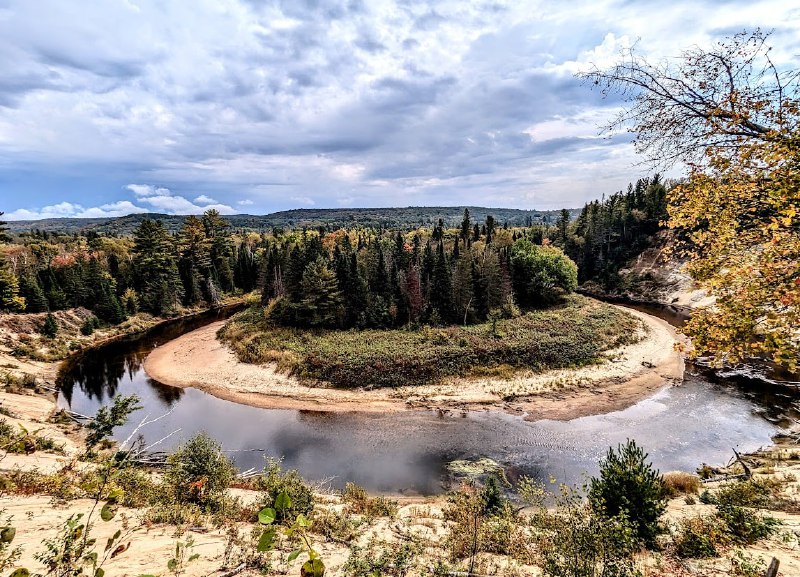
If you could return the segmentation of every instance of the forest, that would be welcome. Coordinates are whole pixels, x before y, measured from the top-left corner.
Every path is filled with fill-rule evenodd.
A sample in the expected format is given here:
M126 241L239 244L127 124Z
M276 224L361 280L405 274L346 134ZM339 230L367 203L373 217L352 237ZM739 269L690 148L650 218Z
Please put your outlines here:
M478 323L517 307L540 308L575 290L580 279L611 278L615 269L648 243L664 215L666 185L657 177L642 179L605 199L588 203L574 220L566 208L551 223L529 222L530 226L501 225L490 213L478 222L466 207L457 226L448 226L442 217L431 227L372 227L275 229L259 233L234 230L229 220L211 209L200 217L188 216L174 234L159 220L143 219L129 237L86 231L62 233L36 229L3 235L0 304L3 311L43 312L75 307L90 308L102 322L117 324L139 311L165 317L197 304L215 305L223 295L259 290L264 306L272 302L272 316L284 325L341 328L381 328L424 324L441 325Z
M441 218L446 226L458 226L461 220L464 207L416 206L418 207L316 209L308 208L285 210L263 215L237 214L226 216L234 231L261 232L276 229L295 229L325 227L336 229L358 227L411 229L419 227L433 227ZM19 233L35 229L54 233L95 232L101 234L123 236L131 235L143 220L160 220L171 233L177 232L183 225L188 216L156 213L139 213L120 217L90 218L50 218L38 220L21 220L8 223L10 231ZM560 210L529 210L502 208L491 208L468 206L473 218L482 221L490 214L500 223L507 226L530 226L537 223L551 223L558 217ZM572 209L571 213L574 217L578 212Z

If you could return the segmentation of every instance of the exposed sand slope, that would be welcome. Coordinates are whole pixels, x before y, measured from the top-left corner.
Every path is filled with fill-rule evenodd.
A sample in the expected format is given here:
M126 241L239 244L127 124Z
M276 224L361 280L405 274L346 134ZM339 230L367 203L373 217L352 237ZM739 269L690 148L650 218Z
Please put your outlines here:
M165 384L182 387L195 387L221 398L244 404L268 408L301 408L323 410L395 411L413 407L456 407L460 408L493 407L520 412L528 412L531 418L567 419L588 414L607 412L625 407L672 380L683 378L683 359L672 347L679 337L668 323L646 314L624 309L644 320L648 333L641 342L608 352L609 362L573 370L557 370L540 373L524 372L508 380L493 378L456 378L441 384L403 387L392 389L354 389L346 390L306 385L297 379L277 372L274 366L241 363L226 345L217 340L216 333L224 322L217 322L182 336L154 350L147 358L144 366L149 376Z
M7 453L0 454L0 470L7 470L22 466L29 468L35 466L41 471L52 472L59 469L71 461L81 453L82 437L76 426L69 424L57 424L49 421L56 408L51 398L30 394L16 394L0 391L0 406L12 414L0 416L0 418L14 427L22 426L29 432L40 438L48 438L63 446L64 455L38 451L30 455Z

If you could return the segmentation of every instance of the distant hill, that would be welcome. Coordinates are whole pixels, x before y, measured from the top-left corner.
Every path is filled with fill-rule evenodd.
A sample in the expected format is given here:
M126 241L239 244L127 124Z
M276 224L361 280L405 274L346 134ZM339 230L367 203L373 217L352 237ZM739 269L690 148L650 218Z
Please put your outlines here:
M447 227L455 227L461 223L464 207L407 207L403 208L349 208L327 209L297 209L282 211L260 216L244 214L225 216L235 230L264 231L275 227L289 229L329 226L334 228L360 226L366 227L409 228L435 225L441 217ZM183 224L186 216L150 213L108 218L57 218L7 222L8 229L14 234L34 230L68 233L92 231L105 234L130 235L144 219L160 220L171 231L177 231ZM500 208L468 207L472 221L482 223L488 215L492 215L501 227L505 222L510 226L526 226L538 223L554 223L560 211L543 211ZM571 216L575 218L581 209L570 209Z

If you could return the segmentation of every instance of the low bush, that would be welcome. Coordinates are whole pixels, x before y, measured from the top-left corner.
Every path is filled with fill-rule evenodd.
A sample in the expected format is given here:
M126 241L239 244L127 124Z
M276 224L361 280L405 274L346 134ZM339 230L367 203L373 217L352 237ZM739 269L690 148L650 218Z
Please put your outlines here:
M291 500L291 506L285 509L279 508L278 517L280 521L294 520L298 514L308 515L314 510L314 495L311 487L296 470L283 471L279 460L269 458L263 473L255 482L255 488L265 492L265 497L261 503L262 507L275 508L275 500L280 494L285 492Z
M772 517L764 516L749 508L726 504L718 506L717 516L724 524L727 531L735 543L743 545L748 545L770 536L779 530L780 522Z
M312 521L311 531L328 539L335 542L347 544L351 543L358 535L357 529L359 525L359 521L353 518L346 512L342 512L329 509L317 509L314 513Z
M167 460L167 471L165 475L165 482L174 498L181 503L194 503L215 508L223 494L235 477L235 469L229 458L223 453L219 444L205 433L199 433L180 446Z
M369 518L384 517L393 517L397 514L398 508L397 502L384 496L373 497L369 497L365 489L353 483L347 483L342 493L342 500L347 506L347 510L352 513L363 515Z
M673 537L673 541L676 555L682 558L703 558L719 556L722 548L730 544L731 540L726 530L725 523L715 516L698 516L685 519L680 522L677 533Z
M714 495L713 502L717 504L721 507L731 506L746 507L764 507L768 505L775 491L775 484L765 480L753 479L738 481L724 485Z
M639 549L636 527L623 516L608 518L600 515L590 507L582 504L579 499L569 496L555 513L545 512L537 517L538 530L536 535L543 573L552 577L595 576L635 577L641 574L636 567L634 555Z
M373 538L363 547L355 546L351 548L350 554L342 569L343 574L348 577L373 577L378 575L389 577L404 577L416 567L418 555L423 551L420 546L410 542L396 543L391 543Z
M663 477L666 489L669 496L674 498L683 495L693 495L699 493L702 484L700 478L696 475L685 472L676 471L664 474Z
M450 555L451 560L455 561L471 557L478 553L483 552L507 555L518 561L529 563L533 557L533 544L524 523L515 513L509 502L504 499L487 508L486 489L479 490L473 485L468 484L448 497L448 503L443 512L443 519L449 522L445 545Z

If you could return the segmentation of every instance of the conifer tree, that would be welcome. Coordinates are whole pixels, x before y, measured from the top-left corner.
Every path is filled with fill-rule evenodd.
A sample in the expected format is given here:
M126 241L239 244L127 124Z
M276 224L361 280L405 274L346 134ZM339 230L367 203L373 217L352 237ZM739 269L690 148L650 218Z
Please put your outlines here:
M337 325L341 312L342 300L338 282L335 273L329 269L326 259L319 257L308 266L303 274L302 285L302 291L303 297L298 308L300 317L304 319L311 326L320 326L331 327Z
M145 218L134 233L133 265L135 273L135 282L141 309L158 315L171 313L180 302L183 292L174 252L173 240L161 222Z
M49 310L49 303L36 275L28 273L21 276L19 280L19 293L26 301L25 312L35 313L46 312Z

